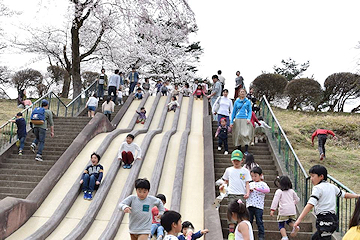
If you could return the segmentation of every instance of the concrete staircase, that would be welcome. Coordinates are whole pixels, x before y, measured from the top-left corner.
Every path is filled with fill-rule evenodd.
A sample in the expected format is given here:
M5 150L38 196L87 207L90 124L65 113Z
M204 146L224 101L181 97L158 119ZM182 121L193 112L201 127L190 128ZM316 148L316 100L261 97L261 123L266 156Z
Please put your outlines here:
M54 117L54 125L55 137L51 138L48 130L46 134L45 145L43 152L43 162L34 161L35 155L30 149L30 145L35 138L34 134L31 132L28 133L25 143L24 151L22 156L18 155L17 148L5 159L0 163L0 200L8 196L19 198L26 198L28 195L68 147L80 132L86 125L89 122L90 118L86 117L67 118L61 117Z
M253 146L249 146L249 153L253 154L256 162L259 164L263 171L265 182L269 185L271 192L266 194L263 220L264 218L265 239L282 239L278 228L278 224L275 217L270 217L270 207L274 194L277 189L273 182L278 174L271 154L267 143L258 143ZM235 149L232 141L232 137L230 133L228 140L229 148L229 155L223 155L224 150L220 151L217 150L218 144L218 139L213 139L214 152L215 180L220 179L224 173L226 168L232 166L230 153ZM224 239L227 239L228 234L227 215L227 208L228 200L226 197L222 202L219 211L223 233ZM289 236L291 229L288 225L286 228L288 231L288 235L289 239L307 240L311 238L312 224L303 222L301 225L301 229L296 238L292 238ZM255 219L253 223L254 238L258 240L258 234ZM215 134L217 126L217 122L213 122L213 137ZM216 187L216 195L219 195L218 187Z
M110 121L114 118L118 111L121 109L122 105L120 105L116 104L114 108L114 112L111 114L111 118ZM102 113L103 113L102 110L102 104L107 100L99 100L97 110L96 108L95 114L99 112ZM88 112L87 108L83 110L80 114L80 116L88 116ZM124 97L123 98L123 102L124 104L127 99L127 96L126 96Z

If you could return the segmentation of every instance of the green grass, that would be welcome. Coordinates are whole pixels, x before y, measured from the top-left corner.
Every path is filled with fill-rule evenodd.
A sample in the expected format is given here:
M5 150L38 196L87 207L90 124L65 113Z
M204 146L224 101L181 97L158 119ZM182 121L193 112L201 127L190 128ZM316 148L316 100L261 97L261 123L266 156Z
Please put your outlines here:
M16 100L12 100L0 99L0 110L1 108L0 115L0 126L7 122L7 120L8 120L15 116L16 114L17 113L23 110L23 109L17 107L17 102Z
M308 171L310 167L316 164L324 165L328 169L328 173L355 192L360 193L360 178L360 147L359 143L360 139L360 114L338 113L326 113L302 112L289 110L285 110L273 107L274 112L283 129L288 137L294 149L305 169ZM318 128L323 128L331 130L335 133L338 138L336 141L329 137L326 143L326 154L327 158L323 161L319 161L319 153L317 149L317 136L314 140L314 147L311 146L311 134Z

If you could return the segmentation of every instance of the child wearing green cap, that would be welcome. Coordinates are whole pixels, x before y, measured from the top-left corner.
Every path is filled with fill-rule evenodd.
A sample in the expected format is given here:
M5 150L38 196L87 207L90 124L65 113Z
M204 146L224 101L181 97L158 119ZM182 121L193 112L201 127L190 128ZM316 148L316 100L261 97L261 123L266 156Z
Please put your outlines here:
M228 186L228 201L229 203L235 200L241 199L244 202L249 197L250 191L249 183L252 179L250 173L248 169L242 167L243 162L243 153L239 150L234 150L231 155L231 159L233 166L226 169L224 174L222 178ZM229 235L228 239L234 239L235 222L228 221L229 227ZM221 191L224 186L220 186Z

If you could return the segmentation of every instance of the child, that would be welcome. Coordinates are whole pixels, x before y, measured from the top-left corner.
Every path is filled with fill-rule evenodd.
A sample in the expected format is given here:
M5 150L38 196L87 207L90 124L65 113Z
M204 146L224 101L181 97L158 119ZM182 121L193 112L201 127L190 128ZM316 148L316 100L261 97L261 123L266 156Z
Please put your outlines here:
M334 185L327 182L327 170L324 166L320 165L316 165L310 168L309 173L311 177L311 181L314 186L310 197L307 204L298 218L293 227L297 230L299 225L305 216L314 208L314 213L317 215L316 226L317 231L313 234L312 239L330 239L333 232L337 229L339 224L337 216L335 214L337 197L340 197L348 199L351 198L359 198L360 195L353 194L344 192Z
M137 93L136 91L134 98L135 96L135 99L141 100L143 97L143 93L141 88L137 88Z
M249 183L252 179L249 170L242 168L243 158L243 153L239 150L234 150L231 155L231 159L233 166L226 169L224 174L222 178L228 186L228 193L229 201L236 199L242 199L244 202L249 196L250 192ZM229 229L229 236L230 238L234 236L235 222L228 221ZM219 189L221 190L225 187L222 184ZM245 204L244 207L246 209Z
M144 107L141 107L140 110L140 112L136 111L136 114L137 112L139 116L137 118L136 123L139 123L144 124L146 120L146 111Z
M327 135L332 135L334 140L336 140L337 139L335 135L331 130L321 129L317 129L312 135L312 146L314 146L314 139L316 135L318 138L318 148L320 156L320 160L322 160L326 157L325 154L325 144L327 139Z
M261 168L259 167L254 167L251 171L251 175L253 182L250 182L249 186L250 188L250 195L246 202L246 205L248 209L250 217L250 222L252 225L253 221L255 215L256 221L256 223L258 227L258 232L259 240L264 240L265 232L264 233L263 216L265 194L270 192L270 189L268 185L263 181L262 182L263 173Z
M84 184L82 186L82 190L84 193L84 199L87 200L92 200L93 197L92 194L93 191L98 189L99 186L103 176L103 166L99 164L100 158L99 154L94 153L92 154L91 155L91 164L86 167L80 181L80 184Z
M9 120L9 122L11 122L16 123L17 127L17 135L20 142L19 150L18 154L21 155L23 154L23 152L25 141L27 135L26 126L26 122L24 118L23 119L22 114L20 111L16 116L16 120Z
M155 205L152 209L152 222L151 233L149 237L151 240L151 238L156 232L157 236L157 240L162 240L164 236L164 229L162 225L161 227L160 221L159 210ZM161 194L156 195L156 197L157 198L159 198L162 202L164 206L166 203L166 199L165 195ZM169 210L165 208L165 212Z
M196 79L193 84L192 87L192 92L196 91L198 87L199 83L197 79Z
M156 85L155 86L156 90L157 88L157 92L158 94L161 90L162 86L162 81L160 80L158 80Z
M126 138L126 141L122 143L118 153L118 160L123 161L124 163L123 168L126 169L126 168L129 169L132 167L132 162L134 161L135 151L137 151L136 159L139 160L141 160L141 148L135 143L133 141L135 137L131 134L128 134Z
M206 79L205 79L203 83L201 84L202 86L202 88L205 94L209 93L208 92L208 83Z
M160 199L153 196L148 196L149 191L150 187L150 182L146 179L137 179L135 182L136 195L131 195L126 198L119 204L119 208L126 213L130 213L129 220L129 231L131 239L147 240L148 236L151 232L151 217L152 219L151 209L155 206L157 206L159 210L159 215L162 215L164 212L164 207Z
M205 94L203 90L201 85L198 85L196 90L194 91L192 95L196 95L196 100L200 99L204 98L202 97L206 95Z
M191 92L192 92L190 88L188 83L185 83L184 87L180 90L182 92L184 97L190 97Z
M193 240L197 239L201 237L205 234L209 232L209 230L207 229L197 231L199 232L194 233L194 227L192 223L188 221L186 221L182 223L182 230L181 228L182 235L179 235L178 238L180 240L185 240L189 239Z
M174 96L178 96L179 95L179 91L178 86L179 85L175 84L174 88L171 93L173 97Z
M182 228L181 219L181 215L177 212L169 210L170 211L166 211L161 218L161 225L163 226L167 233L167 236L163 239L166 240L178 240L177 236L179 232L180 232Z
M270 129L272 128L268 125L267 125L262 116L260 116L259 115L258 120L260 124L256 123L255 124L255 143L262 142L266 142L266 136L264 132L264 130L265 128Z
M356 240L360 239L360 201L357 201L357 203L353 214L349 224L349 229L345 235L344 234L343 240Z
M150 88L149 78L145 78L145 81L142 86L145 93L149 92Z
M118 97L118 104L121 105L123 104L123 95L124 95L123 91L123 87L121 86L119 86Z
M225 150L224 155L227 155L228 153L228 133L231 133L232 129L228 126L227 127L227 123L226 118L221 118L220 123L221 124L218 128L215 134L215 138L218 137L218 151L221 151L222 145L223 142L224 144L224 146Z
M129 96L129 91L130 85L128 81L129 80L124 80L124 84L123 88L124 94L125 96Z
M98 107L98 101L96 93L94 93L93 96L90 97L87 102L85 107L89 108L88 109L88 117L94 117L96 108Z
M259 167L259 165L255 162L253 154L249 154L247 155L246 156L245 161L244 168L248 169L250 171L255 167Z
M287 176L281 176L276 178L274 182L276 187L281 187L275 193L271 206L270 216L274 216L273 215L279 205L277 220L280 232L282 236L282 240L288 240L285 227L285 223L292 227L294 227L294 221L296 221L296 205L300 199L292 188L292 184L290 178ZM294 228L290 236L295 237L300 228Z
M181 106L180 105L177 101L177 99L174 95L171 99L170 103L168 105L168 112L173 111L175 112L177 107Z
M107 97L106 101L102 104L102 110L105 116L107 116L109 121L111 121L111 116L112 112L114 112L115 103L112 101L111 100L111 96L107 96Z
M167 96L168 90L168 81L167 81L161 86L161 90L162 96Z
M252 111L252 115L250 120L253 126L252 132L253 134L251 135L253 135L251 139L252 139L251 146L255 145L254 144L255 128L256 127L255 123L259 125L260 127L261 125L261 124L257 118L255 112Z
M236 236L231 239L240 240L254 240L253 232L251 223L249 221L249 214L244 203L243 203L241 199L237 200L233 200L229 203L228 207L227 216L229 221L232 220L238 223L235 230L235 235Z

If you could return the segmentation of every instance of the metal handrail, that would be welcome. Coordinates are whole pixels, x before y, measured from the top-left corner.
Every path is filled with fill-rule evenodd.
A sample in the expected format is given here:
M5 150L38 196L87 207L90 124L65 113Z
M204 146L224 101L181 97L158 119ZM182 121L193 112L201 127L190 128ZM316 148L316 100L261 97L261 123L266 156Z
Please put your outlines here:
M312 185L310 181L310 178L307 173L304 169L291 144L272 110L270 105L268 101L264 95L260 103L260 108L263 114L264 119L271 128L272 135L272 139L268 139L275 143L278 148L278 152L282 158L283 163L288 174L295 186L294 189L301 196L299 196L304 207L306 205L312 189ZM336 209L336 214L339 219L339 227L337 230L342 237L348 229L348 224L356 204L356 199L351 199L337 198ZM336 186L343 191L354 194L355 193L335 178L328 174L328 181ZM289 155L286 151L290 150L290 152L294 158L294 162L291 162ZM276 127L278 128L278 133L274 132ZM265 111L267 108L267 115L265 118ZM269 114L271 115L271 121L270 123ZM283 145L282 137L285 140ZM299 175L299 171L295 172L298 168L300 171Z

